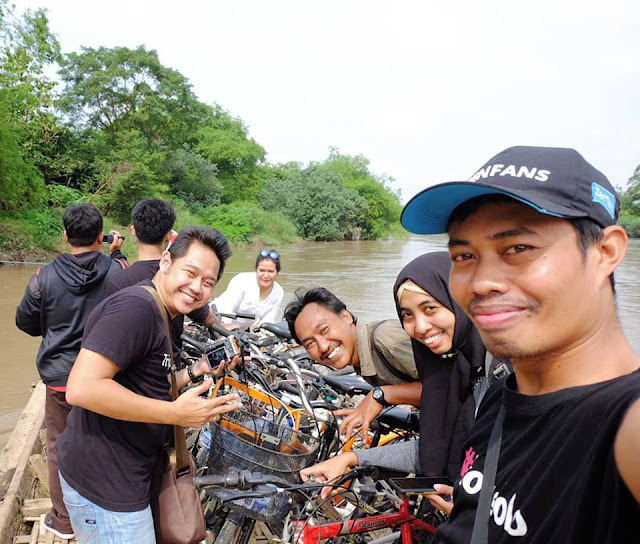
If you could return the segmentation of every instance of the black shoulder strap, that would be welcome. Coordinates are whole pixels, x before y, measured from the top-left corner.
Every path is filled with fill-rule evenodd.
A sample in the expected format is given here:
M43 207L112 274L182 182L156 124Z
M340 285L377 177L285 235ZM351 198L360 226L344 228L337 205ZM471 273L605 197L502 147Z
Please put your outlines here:
M375 330L385 321L381 321L374 324L369 331L369 340L372 354L374 359L387 369L392 375L406 383L411 383L416 381L416 379L409 376L393 366L378 349L375 343Z
M470 544L487 544L488 540L488 527L490 512L491 501L493 496L501 444L504 415L504 408L502 404L501 405L489 439L483 472L483 481L475 517L473 531Z
M176 369L173 353L173 343L170 330L168 313L157 291L154 287L147 285L140 286L150 293L153 297L157 305L163 320L166 329L171 363L171 395L174 401L178 398L178 389L175 375ZM176 455L176 468L179 474L189 468L189 454L186 446L186 442L183 428L178 425L174 425L174 444Z

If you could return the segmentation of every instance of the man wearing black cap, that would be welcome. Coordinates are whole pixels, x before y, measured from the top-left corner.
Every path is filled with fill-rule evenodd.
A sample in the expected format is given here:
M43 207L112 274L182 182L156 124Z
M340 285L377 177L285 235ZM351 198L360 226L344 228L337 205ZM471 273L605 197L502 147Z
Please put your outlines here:
M448 232L452 265L450 291L476 325L488 350L513 362L514 374L493 386L485 397L461 455L463 462L449 522L439 528L436 541L449 543L514 542L541 543L632 542L640 535L640 359L628 342L616 311L613 273L625 256L628 235L616 223L620 203L608 179L572 149L513 147L498 154L466 181L440 184L420 192L405 206L401 222L410 231L423 234ZM448 504L439 497L431 501L445 510Z

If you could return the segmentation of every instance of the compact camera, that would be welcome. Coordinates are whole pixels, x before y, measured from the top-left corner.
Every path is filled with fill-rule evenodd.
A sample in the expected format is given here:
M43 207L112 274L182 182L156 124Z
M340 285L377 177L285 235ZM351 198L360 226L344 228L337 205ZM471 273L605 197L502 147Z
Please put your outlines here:
M102 242L106 244L111 244L114 240L115 235L110 233L103 233L103 237ZM121 236L122 240L123 240L126 238L123 236Z
M241 352L237 339L232 335L219 340L210 345L205 354L212 370L218 367L219 364L223 361L230 361L233 357Z

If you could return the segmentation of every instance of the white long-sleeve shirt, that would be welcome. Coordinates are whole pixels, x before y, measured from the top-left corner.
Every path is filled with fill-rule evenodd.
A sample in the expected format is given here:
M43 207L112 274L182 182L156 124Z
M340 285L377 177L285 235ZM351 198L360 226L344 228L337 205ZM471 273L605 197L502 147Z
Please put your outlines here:
M245 313L255 315L255 321L276 323L280 320L280 307L284 293L282 288L278 283L274 282L271 292L264 300L260 301L260 290L255 272L238 273L231 279L226 290L213 301L218 311L224 313ZM246 323L251 323L250 319L238 319L233 322Z

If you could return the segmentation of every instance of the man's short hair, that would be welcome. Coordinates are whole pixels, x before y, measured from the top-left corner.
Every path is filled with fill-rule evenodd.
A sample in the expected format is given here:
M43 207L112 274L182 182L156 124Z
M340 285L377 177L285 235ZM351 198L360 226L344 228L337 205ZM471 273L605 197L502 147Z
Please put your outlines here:
M93 204L85 203L81 203L70 206L66 209L63 216L63 222L69 244L75 247L81 247L93 245L102 233L103 227L103 218L99 210Z
M303 288L296 290L294 298L286 307L284 311L284 319L287 321L289 329L294 339L298 342L300 341L295 332L295 321L306 305L313 303L319 304L336 314L340 314L344 310L348 311L352 317L355 324L356 318L347 309L346 305L334 294L325 288L321 287L310 288L305 292Z
M147 244L156 245L161 243L168 232L172 229L176 219L176 215L174 210L170 203L160 199L146 199L138 202L133 209L131 213L131 220L136 232L136 236L140 242Z
M219 280L224 271L226 261L232 254L229 244L225 236L215 228L199 226L190 226L185 228L180 231L176 239L169 249L169 253L171 257L172 261L185 256L192 244L197 242L214 252L219 260L220 266L217 280Z

